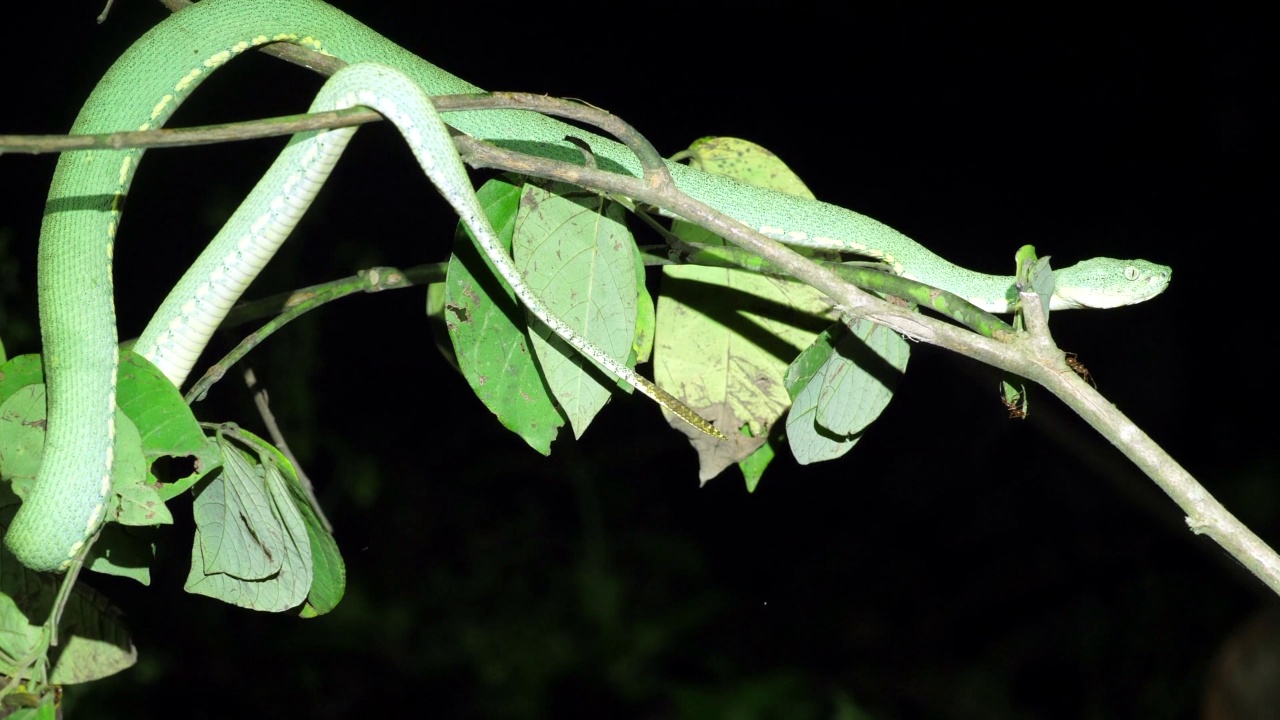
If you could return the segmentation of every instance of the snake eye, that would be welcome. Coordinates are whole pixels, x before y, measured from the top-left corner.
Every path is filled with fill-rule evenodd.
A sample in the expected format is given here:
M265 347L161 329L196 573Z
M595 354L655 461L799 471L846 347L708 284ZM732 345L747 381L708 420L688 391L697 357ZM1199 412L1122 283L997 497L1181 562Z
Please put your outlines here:
M1140 275L1140 272L1138 268L1133 266L1127 266L1124 271L1124 275L1127 280L1133 281L1138 279Z

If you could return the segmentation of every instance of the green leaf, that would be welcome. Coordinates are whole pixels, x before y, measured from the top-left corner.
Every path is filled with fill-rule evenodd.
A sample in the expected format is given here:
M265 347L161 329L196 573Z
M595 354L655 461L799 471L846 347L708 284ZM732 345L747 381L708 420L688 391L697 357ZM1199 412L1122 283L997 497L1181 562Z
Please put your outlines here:
M312 553L313 580L305 603L300 613L305 618L315 617L330 612L341 600L345 592L346 568L335 539L322 522L293 466L283 454L270 443L243 429L237 429L237 436L255 449L258 454L276 465L283 477L306 526Z
M529 287L558 319L623 364L629 359L636 334L636 264L639 260L632 237L624 224L622 207L595 194L574 192L564 196L527 184L521 199L513 243L513 258ZM601 409L618 383L529 313L529 323L535 330L532 341L549 387L567 417L578 438Z
M700 457L700 478L704 483L731 465L743 462L764 445L772 428L791 404L782 378L789 363L836 317L826 296L800 283L738 270L692 266L665 266L657 313L654 369L656 381L726 433L732 442L717 441L686 430L678 420L671 423L689 436ZM813 197L803 183L776 156L756 144L729 138L703 138L688 150L696 167L804 197ZM718 247L725 241L696 226L676 222L674 230L685 241ZM758 479L770 454L756 456L743 472Z
M137 426L141 436L142 449L149 466L161 457L193 457L196 471L176 481L159 486L157 497L164 502L191 487L196 481L221 463L221 458L215 445L209 442L194 415L176 387L151 363L137 353L127 352L122 354L118 383L118 405Z
M692 159L691 164L707 172L725 175L755 186L768 188L798 197L814 198L813 194L798 176L777 156L762 146L743 139L727 137L704 137L694 142L684 153Z
M0 588L5 591L0 593L0 674L9 677L21 672L20 661L39 649L42 630L38 625L32 625L23 611L8 593L23 588L28 580L38 584L39 580L33 576L29 578L19 569L20 565L7 551L1 551L0 556Z
M38 354L28 354L15 357L0 366L0 404L21 388L32 384L43 383L42 366L41 359Z
M739 467L743 474L745 483L748 491L753 493L765 471L776 455L776 450L772 442L767 441L754 452L739 462Z
M1032 288L1040 298L1041 304L1047 320L1049 315L1051 300L1055 287L1055 277L1050 265L1051 256L1046 256L1038 259L1029 271L1030 282Z
M864 430L887 406L898 379L905 370L910 348L896 332L867 321L859 320L850 328L840 324L823 333L789 368L786 375L787 389L794 401L787 419L787 437L794 456L801 464L833 459L846 454L861 437Z
M193 505L193 513L199 529L199 569L203 575L226 573L245 580L260 580L279 574L285 553L284 528L275 516L262 469L248 454L228 443L223 443L224 465L223 472L197 493Z
M1031 267L1037 262L1037 253L1034 246L1028 244L1020 247L1015 254L1015 278L1017 284L1025 286L1029 284L1030 273Z
M60 646L49 680L56 684L72 684L88 682L112 675L132 666L137 661L137 651L121 621L122 614L103 595L81 584L77 584L64 612L59 630Z
M223 471L198 487L193 511L197 525L197 538L193 545L191 570L184 588L189 592L206 595L249 609L276 612L295 607L305 600L312 582L312 554L305 524L276 463L270 457L260 464L221 431L216 438L224 458Z
M316 617L332 611L339 603L345 594L346 568L336 540L324 527L304 499L297 496L295 486L290 484L290 491L294 493L305 522L312 552L312 570L313 580L300 614L304 618Z
M534 449L545 455L566 419L555 404L531 351L524 328L515 324L512 319L524 317L513 294L498 278L489 262L478 249L465 227L460 222L447 275L445 310L446 322L460 369L477 396L504 426L521 436ZM476 192L501 241L510 246L521 189L505 176L486 183Z
M0 405L0 446L5 450L0 455L0 475L11 483L14 491L20 497L25 497L36 475L40 465L45 437L45 392L43 383L24 386L8 396Z
M635 254L637 301L636 333L633 344L634 365L642 364L650 360L653 350L657 319L654 300L646 285L645 268L638 246L632 243Z
M154 560L156 545L150 538L154 533L108 522L102 529L98 539L91 548L86 563L86 569L103 574L131 578L144 585L150 585L149 564Z
M440 353L453 368L461 372L449 335L446 310L447 292L446 284L442 282L434 282L427 285L425 304L425 311L433 342Z
M1000 384L1001 394L1001 399L1009 413L1010 419L1026 419L1029 414L1029 394L1023 379L1011 373L1006 373Z
M6 481L24 483L23 492L37 472L43 447L44 435L43 427L25 425L22 419L26 417L28 411L17 405L12 406L7 414L3 409L4 403L17 393L33 385L43 385L40 355L29 354L12 358L0 366L0 476ZM19 503L17 494L10 493L8 497L0 498L0 506ZM39 405L43 414L43 392Z
M60 645L49 650L50 681L59 684L80 683L107 677L131 666L136 662L136 651L121 621L121 614L105 597L79 582L69 596L59 630ZM29 678L29 667L48 646L43 625L52 608L61 578L33 572L21 565L6 548L0 546L0 663L0 674ZM0 527L7 528L17 508L11 506L0 513Z
M134 421L142 432L145 453L148 457L194 455L200 453L209 443L198 422L178 390L154 365L138 354L130 352L122 355L118 380L119 405Z
M112 486L113 496L107 515L110 520L124 525L150 526L173 523L172 516L161 499L155 485L148 481L147 460L144 456L141 434L129 416L121 409L116 410L116 450L112 474Z

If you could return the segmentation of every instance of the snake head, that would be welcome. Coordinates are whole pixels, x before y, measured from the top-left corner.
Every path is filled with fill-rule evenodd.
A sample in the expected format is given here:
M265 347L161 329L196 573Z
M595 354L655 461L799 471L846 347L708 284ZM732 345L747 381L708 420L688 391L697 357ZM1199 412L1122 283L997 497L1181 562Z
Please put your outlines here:
M1170 283L1172 271L1170 267L1143 260L1127 260L1108 258L1094 258L1054 272L1055 288L1050 309L1089 308L1104 309L1144 302L1162 293Z

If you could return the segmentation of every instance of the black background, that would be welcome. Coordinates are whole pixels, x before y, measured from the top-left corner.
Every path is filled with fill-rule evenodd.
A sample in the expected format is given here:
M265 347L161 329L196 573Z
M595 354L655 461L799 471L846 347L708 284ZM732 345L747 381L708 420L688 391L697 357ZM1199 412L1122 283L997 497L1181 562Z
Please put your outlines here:
M421 317L421 290L342 301L272 338L252 360L289 438L319 487L350 569L348 597L333 615L309 622L240 610L180 592L188 561L188 526L167 537L152 587L91 577L126 613L142 658L134 670L71 697L73 717L224 716L275 711L339 718L400 706L458 717L765 717L830 717L845 697L881 718L1196 717L1207 666L1226 633L1267 602L1268 592L1209 541L1189 534L1175 505L1044 392L1034 393L1028 422L1008 421L990 369L921 345L889 410L845 460L801 469L783 457L750 495L733 469L700 490L694 454L642 398L617 397L579 444L563 438L546 460L500 428L435 352ZM1061 347L1076 352L1107 395L1259 534L1275 542L1280 508L1271 418L1270 281L1276 225L1274 54L1269 22L1191 3L1130 15L1086 10L863 9L742 4L730 13L677 6L563 8L344 2L337 4L416 53L483 87L582 98L626 118L668 155L706 134L748 137L776 151L822 198L883 220L962 266L1005 273L1018 246L1030 242L1063 265L1097 255L1148 258L1176 269L1170 290L1154 302L1116 311L1055 314L1052 326ZM374 264L409 265L446 259L454 223L388 126L363 130L305 225L250 296L333 279ZM149 153L132 190L115 269L122 336L137 335L155 304L279 150L279 140ZM97 5L40 3L5 21L17 39L3 69L3 133L62 133L110 60L166 12L156 4L125 0L97 27ZM34 249L53 157L0 157L3 338L11 355L35 350ZM175 127L303 111L322 80L268 57L244 57L214 76L169 123ZM256 427L256 416L237 381L224 381L197 414Z

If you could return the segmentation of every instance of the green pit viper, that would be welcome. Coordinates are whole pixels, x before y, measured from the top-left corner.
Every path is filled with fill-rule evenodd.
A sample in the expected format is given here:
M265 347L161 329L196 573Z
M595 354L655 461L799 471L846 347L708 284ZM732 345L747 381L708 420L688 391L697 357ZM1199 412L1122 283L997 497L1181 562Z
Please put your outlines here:
M352 65L327 82L313 110L366 104L395 122L433 181L477 236L489 258L531 311L592 360L665 404L669 396L565 327L529 290L490 230L447 134L425 96L477 92L481 90L405 50L344 13L315 0L204 0L169 17L143 36L109 69L81 110L70 132L88 134L159 127L208 74L245 50L273 42L292 43L341 58ZM64 570L102 523L110 489L118 356L111 267L114 240L123 202L143 151L136 150L71 152L61 155L51 186L40 237L38 283L48 410L46 443L40 472L5 538L21 563L36 570ZM352 130L299 134L169 297L134 347L180 386L224 314L290 230L326 176ZM860 254L880 260L901 275L950 291L991 312L1007 312L1013 277L982 274L956 266L886 225L843 208L764 190L673 163L669 167L678 189L767 235L792 245ZM581 150L563 140L568 134L586 141L600 166L640 177L640 165L624 146L538 114L521 111L450 112L448 125L477 139L559 160L581 163ZM1109 308L1143 301L1163 292L1171 277L1169 268L1144 261L1095 258L1058 272L1051 308Z

